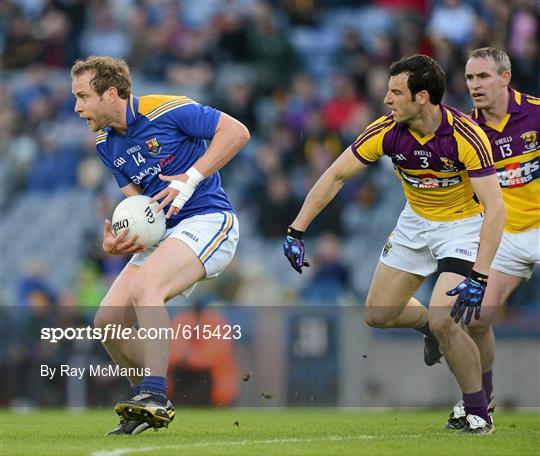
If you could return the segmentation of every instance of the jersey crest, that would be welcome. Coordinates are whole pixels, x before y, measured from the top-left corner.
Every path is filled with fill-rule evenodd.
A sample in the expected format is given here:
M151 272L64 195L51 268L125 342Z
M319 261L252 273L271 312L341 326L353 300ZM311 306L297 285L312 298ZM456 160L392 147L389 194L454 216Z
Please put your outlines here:
M154 156L158 155L161 151L161 146L156 137L146 141L146 144L148 151L149 154Z
M538 136L538 132L536 131L529 131L520 135L521 138L524 142L524 144L526 151L525 153L534 151L539 148Z

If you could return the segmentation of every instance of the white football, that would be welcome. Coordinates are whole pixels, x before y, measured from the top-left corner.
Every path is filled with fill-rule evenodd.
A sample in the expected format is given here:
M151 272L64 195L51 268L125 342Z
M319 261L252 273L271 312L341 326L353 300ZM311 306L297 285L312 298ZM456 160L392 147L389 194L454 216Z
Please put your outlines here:
M164 235L166 228L166 220L164 211L162 210L158 213L154 212L159 203L150 203L150 197L143 195L137 195L126 198L118 204L114 211L112 218L112 231L116 237L122 229L129 228L128 238L136 234L139 236L137 242L144 244L145 248L149 248L155 245Z

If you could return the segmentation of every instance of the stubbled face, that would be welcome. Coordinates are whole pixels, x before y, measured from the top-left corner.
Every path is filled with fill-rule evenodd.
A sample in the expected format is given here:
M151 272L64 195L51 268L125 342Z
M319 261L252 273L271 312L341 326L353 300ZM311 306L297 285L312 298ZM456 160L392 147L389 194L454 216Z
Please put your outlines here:
M407 85L408 75L405 73L401 73L395 76L391 76L388 83L388 90L384 100L384 102L391 110L394 120L399 123L404 123L408 124L415 119L416 119L420 111L420 106L412 97L411 93Z
M480 109L489 109L496 105L502 97L507 89L510 78L510 72L506 71L501 74L497 73L496 64L492 58L472 58L467 61L465 71L465 75L467 86L475 108Z
M73 78L72 83L72 92L76 98L76 102L74 110L80 117L86 120L88 127L91 131L96 132L108 126L112 121L110 105L107 101L105 94L101 96L94 91L90 84L92 73L88 71Z

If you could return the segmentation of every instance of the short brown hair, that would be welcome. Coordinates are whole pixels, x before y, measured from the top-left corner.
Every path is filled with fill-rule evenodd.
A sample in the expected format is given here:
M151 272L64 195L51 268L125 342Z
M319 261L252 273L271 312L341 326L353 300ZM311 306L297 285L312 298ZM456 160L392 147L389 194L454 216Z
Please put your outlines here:
M90 84L94 91L101 96L105 91L111 87L115 87L120 98L125 99L129 98L131 91L131 78L129 68L127 64L124 60L105 56L91 56L86 59L80 59L75 62L71 69L71 77L73 78L82 74L88 71L92 72L93 74Z
M491 47L484 47L469 52L469 58L480 58L485 59L492 58L495 63L496 67L498 73L501 74L505 71L511 71L511 63L509 58L507 54L503 51L497 48Z
M391 64L389 68L389 72L390 76L396 76L402 73L408 74L407 85L411 93L413 101L415 95L423 90L427 91L429 95L429 99L432 104L437 105L441 103L445 89L445 73L440 64L436 60L426 55L416 54L409 57L404 57L400 60Z

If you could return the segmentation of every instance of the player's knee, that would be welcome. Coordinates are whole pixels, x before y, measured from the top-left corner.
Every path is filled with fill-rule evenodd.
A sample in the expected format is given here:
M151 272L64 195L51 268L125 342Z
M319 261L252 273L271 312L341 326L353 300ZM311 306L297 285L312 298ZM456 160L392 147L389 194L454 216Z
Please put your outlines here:
M133 279L130 283L128 291L131 299L134 305L147 305L153 300L160 299L159 290L152 283L136 274Z
M429 318L429 326L431 331L438 341L442 344L459 328L450 316L446 317L439 316L438 318Z
M97 328L103 329L109 324L115 323L112 320L110 313L105 310L101 310L103 309L101 307L97 312L94 318L94 327Z
M482 336L486 334L489 330L491 326L490 322L484 319L475 320L474 317L466 328L467 333L474 337L475 336Z
M382 309L374 307L368 306L365 310L365 320L367 325L371 327L378 328L386 328L391 326L391 322L386 313Z
M93 324L95 328L102 328L104 327L106 323L104 321L103 317L101 316L99 310L94 317L94 319Z

